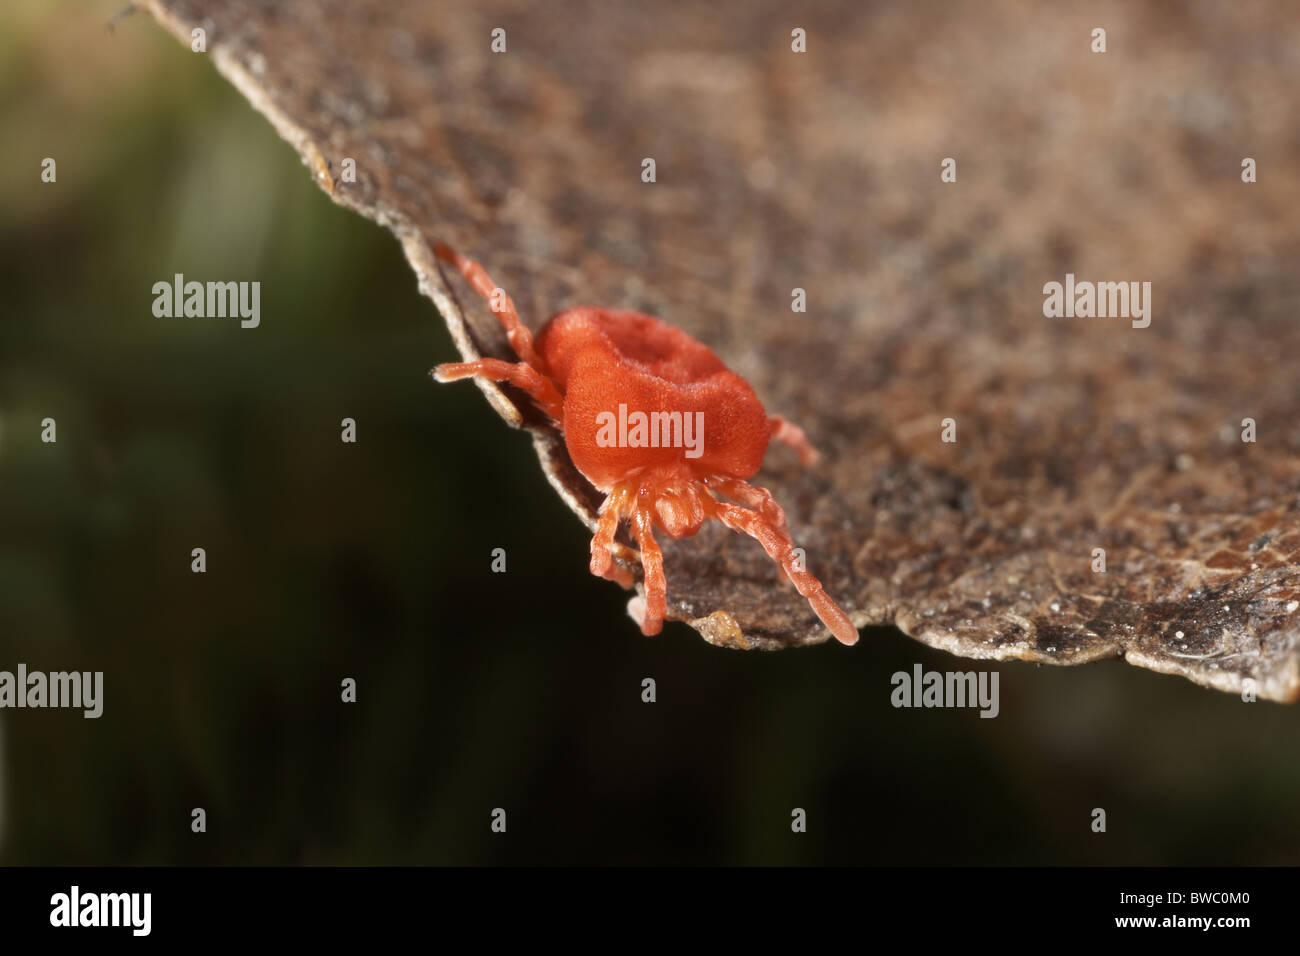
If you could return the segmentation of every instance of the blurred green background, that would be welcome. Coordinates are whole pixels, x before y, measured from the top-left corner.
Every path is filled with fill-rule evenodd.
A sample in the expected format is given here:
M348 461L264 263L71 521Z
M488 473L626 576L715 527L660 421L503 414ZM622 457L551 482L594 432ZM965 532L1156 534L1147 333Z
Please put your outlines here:
M472 386L436 387L426 371L455 352L390 234L329 202L289 147L211 67L140 13L105 28L122 3L8 2L0 11L0 302L0 669L103 670L104 717L89 721L73 710L0 710L0 863L1300 863L1300 708L1251 703L1117 663L1071 669L1001 666L1001 714L892 709L890 675L920 662L928 669L980 669L881 628L851 651L834 645L770 655L716 650L679 623L646 640L626 616L624 591L587 573L587 534L545 483L526 435L508 430ZM154 318L152 284L180 272L197 279L260 280L262 323ZM358 420L358 444L339 442L341 418ZM207 548L208 573L190 573L191 548ZM791 808L808 811L808 833L790 833ZM490 833L492 808L508 810L508 833ZM58 444L40 442L40 421L57 419ZM342 678L358 680L358 703L340 702ZM191 833L191 808L206 808L208 833ZM508 573L490 573L494 547L507 549ZM642 678L656 678L658 703L641 703ZM57 183L39 181L45 156L57 159ZM1090 831L1092 808L1107 810L1107 833Z

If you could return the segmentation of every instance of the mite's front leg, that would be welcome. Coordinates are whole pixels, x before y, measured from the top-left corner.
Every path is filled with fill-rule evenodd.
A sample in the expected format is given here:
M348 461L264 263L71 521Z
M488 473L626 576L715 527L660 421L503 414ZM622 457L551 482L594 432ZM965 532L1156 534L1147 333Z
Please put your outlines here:
M784 511L768 489L753 485L741 479L718 477L705 478L706 486L712 488L716 487L726 495L759 512L790 546L795 547L787 525Z
M615 581L625 588L632 588L635 582L634 575L614 561L614 551L624 552L628 550L614 541L618 525L623 516L628 496L626 492L616 490L610 493L601 507L596 530L590 545L591 554L590 567L592 574Z
M829 596L818 579L795 561L795 552L780 531L772 526L764 516L741 507L719 502L715 514L727 527L750 536L759 542L770 557L782 567L802 597L808 600L813 610L835 638L847 645L855 644L859 637L857 630L847 615Z
M663 554L653 535L653 521L650 510L637 509L632 516L632 526L640 551L644 574L646 600L645 612L641 627L643 634L648 636L660 633L666 610L666 579L663 566Z

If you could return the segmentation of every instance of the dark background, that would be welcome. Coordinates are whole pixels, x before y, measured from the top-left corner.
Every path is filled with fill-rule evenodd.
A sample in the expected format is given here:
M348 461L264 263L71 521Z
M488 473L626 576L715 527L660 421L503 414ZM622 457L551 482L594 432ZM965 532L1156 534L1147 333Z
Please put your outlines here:
M106 30L115 3L8 3L0 13L0 302L0 669L103 670L104 717L87 721L75 710L0 710L0 862L9 863L1282 863L1300 861L1300 709L1238 699L1115 662L1070 669L1001 665L1001 716L983 721L974 710L893 710L890 675L920 662L928 669L990 669L925 648L893 630L865 631L861 643L765 654L717 650L680 623L647 640L625 614L626 592L587 573L588 534L546 485L526 435L508 430L472 385L435 386L426 371L456 353L389 233L331 204L287 145L212 68L139 13ZM262 327L242 330L235 320L154 318L151 285L178 272L197 279L261 280ZM341 418L358 420L358 444L339 442ZM208 573L190 573L190 550L207 548ZM790 833L791 808L808 810L808 833ZM508 810L508 833L489 832L492 808ZM40 442L40 420L57 419L58 444ZM342 678L358 680L358 703L340 703ZM40 182L42 157L58 160L57 184ZM208 833L191 833L191 808L207 809ZM489 572L494 547L508 551L508 573ZM658 703L641 703L642 678L658 681ZM1107 833L1090 831L1092 808L1107 810Z

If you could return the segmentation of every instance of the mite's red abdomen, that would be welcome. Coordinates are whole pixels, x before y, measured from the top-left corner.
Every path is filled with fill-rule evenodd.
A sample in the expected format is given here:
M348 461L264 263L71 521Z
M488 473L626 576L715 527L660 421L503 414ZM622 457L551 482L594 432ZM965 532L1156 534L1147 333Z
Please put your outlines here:
M535 345L564 396L563 434L573 462L597 488L605 490L641 468L682 462L697 472L747 479L759 469L771 435L765 410L750 386L725 366L711 350L681 330L651 316L626 310L579 308L556 314L538 333Z

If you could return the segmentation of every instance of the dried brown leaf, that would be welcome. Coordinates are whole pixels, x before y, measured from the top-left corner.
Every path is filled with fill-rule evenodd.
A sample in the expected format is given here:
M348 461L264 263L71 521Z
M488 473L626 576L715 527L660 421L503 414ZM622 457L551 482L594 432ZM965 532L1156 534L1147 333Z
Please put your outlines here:
M1072 664L1112 656L1234 693L1253 679L1260 697L1293 701L1300 690L1300 423L1297 225L1300 143L1294 107L1300 22L1284 5L1109 5L1084 9L1015 1L947 6L722 2L678 7L570 2L564 4L153 0L146 5L185 42L203 26L214 63L303 155L335 200L393 229L464 356L510 355L491 315L462 283L434 266L430 244L445 240L484 262L533 325L576 303L636 308L666 317L703 340L753 383L769 409L801 422L826 456L810 473L776 449L760 477L782 501L813 569L860 625L892 622L921 641L963 656ZM671 612L720 645L771 648L819 642L828 635L753 543L715 528L667 546ZM1153 323L1142 330L1121 319L1044 319L1042 286L1071 272L1081 279L1153 283ZM547 477L589 525L600 498L571 466L562 444L517 394L483 388L507 421L531 428ZM1242 157L1259 161L1259 183L1240 181ZM1091 53L1091 30L1106 27L1110 52ZM357 182L337 182L343 157L357 160ZM939 182L942 158L958 160L958 182ZM793 288L808 290L808 313L791 313ZM956 419L958 442L939 441L941 419ZM640 182L642 158L655 157L658 182ZM808 53L791 52L793 28L807 30ZM494 27L506 29L507 53L489 51ZM1257 421L1258 442L1240 441L1243 418ZM1105 548L1107 573L1092 571L1093 548Z

